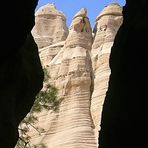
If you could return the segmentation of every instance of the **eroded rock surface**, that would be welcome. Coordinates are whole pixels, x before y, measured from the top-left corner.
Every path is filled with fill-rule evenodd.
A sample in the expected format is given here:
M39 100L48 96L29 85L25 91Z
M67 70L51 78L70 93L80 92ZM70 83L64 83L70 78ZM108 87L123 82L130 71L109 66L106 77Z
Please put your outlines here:
M40 49L40 55L42 62L43 66L47 68L50 78L49 83L55 86L59 91L58 98L64 98L59 108L58 112L48 111L43 111L38 115L39 119L38 126L45 129L45 132L39 136L37 132L32 129L30 134L32 138L31 142L34 144L44 143L47 147L54 148L98 148L98 132L100 129L101 116L102 112L102 108L108 85L109 78L110 74L109 61L109 57L112 45L116 34L119 28L122 23L122 7L115 3L113 3L105 7L101 13L97 16L95 24L94 32L92 34L92 31L89 20L87 16L87 11L84 7L74 16L71 24L69 28L69 33L67 39L64 41L56 43L50 43L53 44ZM91 35L94 34L94 37Z
M43 48L41 49L40 50L40 56L42 63L43 67L48 67L48 66L52 60L58 53L61 49L62 48L64 47L65 43L65 41L64 41L57 43Z
M59 89L59 96L63 98L62 104L61 104L58 113L49 113L48 120L44 125L46 128L46 134L42 137L35 138L33 142L37 143L41 141L46 145L51 148L73 148L83 146L83 148L95 148L96 144L93 129L93 124L90 111L91 99L92 71L92 67L91 62L90 53L92 42L92 31L90 25L89 20L85 13L87 13L85 9L81 9L79 13L73 18L68 37L65 42L65 45L49 64L48 68L50 77L51 77L50 81L55 85L55 87Z
M96 20L96 24L94 30L94 36L95 34L94 40L91 51L92 57L93 68L94 76L94 90L92 95L91 106L91 110L92 116L95 126L95 133L97 140L98 138L98 132L100 129L100 125L102 110L103 105L105 96L106 96L106 92L108 88L108 84L110 72L109 62L109 58L114 39L117 32L119 28L122 23L122 7L116 3L112 3L104 8L101 13L97 16Z
M35 14L35 25L32 31L32 33L36 42L37 43L39 48L42 48L59 42L64 41L67 37L68 33L68 29L66 25L66 18L63 13L57 10L54 4L47 4L39 8Z

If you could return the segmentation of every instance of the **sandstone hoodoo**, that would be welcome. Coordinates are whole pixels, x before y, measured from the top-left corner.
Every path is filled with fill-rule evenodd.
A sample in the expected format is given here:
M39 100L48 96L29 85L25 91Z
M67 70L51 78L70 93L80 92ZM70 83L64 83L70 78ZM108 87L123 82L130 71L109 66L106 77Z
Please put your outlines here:
M113 3L105 7L96 19L94 30L93 32L87 15L87 11L84 7L77 13L73 16L72 22L69 28L69 32L67 38L56 42L57 43L48 41L51 43L40 49L40 56L43 64L47 69L49 76L49 83L55 86L58 90L58 97L63 99L61 103L57 112L54 112L50 110L41 112L38 116L39 121L37 125L40 127L44 127L45 132L40 135L34 130L32 129L30 133L31 137L32 137L31 142L36 145L36 144L43 143L48 147L53 148L76 148L80 147L87 148L98 148L98 132L100 129L100 123L101 119L102 107L108 86L109 76L110 75L109 60L110 51L116 34L119 28L122 23L122 7L115 3ZM45 25L49 25L50 30L55 27L51 25L52 19ZM49 6L50 5L44 5L43 8ZM40 34L40 39L44 40ZM39 46L41 44L36 40ZM39 33L41 28L38 28ZM43 20L38 21L38 23ZM36 39L36 33L35 36Z
M36 42L37 43L39 48L42 48L53 44L58 42L63 41L67 38L68 33L68 29L66 25L66 18L63 13L57 10L54 4L46 4L46 5L39 8L35 14L35 25L32 31L32 33Z
M94 79L94 90L92 95L91 106L91 110L92 116L95 126L95 133L97 140L98 138L98 132L100 129L100 125L102 109L103 104L107 89L108 89L108 84L110 72L109 63L109 57L114 40L116 34L119 28L122 23L122 7L116 3L114 3L105 7L99 15L97 16L94 31L94 41L92 47L92 51L91 49L93 67Z
M39 137L38 140L36 138L36 142L40 142L42 138L43 143L49 147L65 148L65 147L69 148L73 148L78 147L82 144L84 148L96 148L96 143L93 130L93 124L90 112L91 91L92 79L92 67L91 62L90 53L92 42L92 30L90 25L89 20L86 15L86 9L81 9L78 14L73 18L67 39L66 39L64 47L61 50L49 64L48 66L50 78L50 80L59 90L59 96L63 98L63 100L60 106L58 113L53 113L48 116L48 120L46 125L47 129L46 133L43 138Z

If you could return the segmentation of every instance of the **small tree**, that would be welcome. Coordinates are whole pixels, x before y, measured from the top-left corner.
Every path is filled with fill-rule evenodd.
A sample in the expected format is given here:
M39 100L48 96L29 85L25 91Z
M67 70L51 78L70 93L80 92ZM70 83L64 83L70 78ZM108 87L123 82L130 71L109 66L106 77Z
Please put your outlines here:
M30 112L22 121L19 126L19 139L17 143L16 148L45 148L47 147L43 144L35 145L31 145L30 142L31 137L28 134L29 130L30 132L30 127L33 127L39 134L40 136L44 131L45 133L45 130L36 126L35 124L38 120L38 116L37 118L36 113L38 113L42 111L43 109L57 111L60 103L61 103L62 99L57 97L58 90L53 86L52 86L47 82L49 78L49 76L46 68L44 68L44 88L39 93L36 97L36 99L32 108Z

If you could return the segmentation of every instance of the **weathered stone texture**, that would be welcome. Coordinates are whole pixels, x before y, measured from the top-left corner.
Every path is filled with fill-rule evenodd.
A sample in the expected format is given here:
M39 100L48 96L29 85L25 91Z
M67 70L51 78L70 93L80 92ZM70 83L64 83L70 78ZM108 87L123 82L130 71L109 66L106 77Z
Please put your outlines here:
M81 15L82 9L79 13L79 15L74 17L72 22L71 27L68 38L65 42L65 46L63 48L50 63L48 68L52 83L59 89L59 96L64 98L61 105L60 104L59 112L50 114L50 116L45 127L49 127L46 133L45 139L41 140L49 147L52 148L56 147L57 148L73 148L80 147L80 144L84 148L95 148L96 144L93 129L93 124L90 111L91 99L92 72L92 67L91 62L90 53L92 42L92 32L88 18L86 16L86 11L84 8L85 14ZM78 30L75 29L75 25L80 25ZM40 136L37 142L40 142ZM88 30L85 30L86 25Z
M95 37L94 42L92 48L92 49L96 49L102 45L109 42L113 42L118 29L122 22L122 7L116 3L112 3L114 4L111 4L105 7L102 11L97 17L96 19L96 23L94 29ZM93 51L94 53L94 50Z
M106 96L106 92L108 88L108 84L110 72L109 63L109 57L112 45L116 34L122 22L122 8L118 4L114 3L105 7L96 19L96 24L94 30L95 37L93 43L91 52L92 56L93 69L94 75L94 90L92 95L91 108L92 117L94 122L95 128L95 133L97 140L98 138L98 132L100 129L101 114L105 96Z
M40 56L42 63L43 66L45 67L49 65L49 64L52 60L58 53L61 49L62 48L63 48L65 41L64 41L57 43L43 48L41 49L40 50Z
M38 115L39 119L38 126L44 127L45 131L40 137L37 132L32 129L31 133L32 139L32 143L36 144L41 143L45 143L48 147L53 148L98 148L98 132L100 129L100 125L102 109L103 104L106 93L108 86L108 82L110 73L109 62L109 58L110 52L116 33L122 22L122 9L119 5L114 3L109 5L105 7L101 13L97 16L95 25L93 33L91 28L86 9L82 8L73 18L72 22L69 28L69 32L68 36L66 40L55 44L51 43L52 45L40 49L40 55L43 65L47 68L50 78L49 83L55 86L59 91L58 98L64 98L59 108L58 112L54 112L50 111L48 112L44 111ZM94 32L94 39L92 35Z
M92 32L89 20L87 16L86 17L87 12L85 8L82 8L74 17L70 26L70 32L66 41L65 46L70 48L78 47L79 46L87 49L91 49L92 43L92 37L91 32Z
M57 10L54 4L47 4L44 6L40 7L37 11L35 15L35 25L32 31L32 33L36 42L37 43L39 48L41 48L57 43L61 41L64 41L67 37L68 33L68 29L66 25L66 18L63 13Z

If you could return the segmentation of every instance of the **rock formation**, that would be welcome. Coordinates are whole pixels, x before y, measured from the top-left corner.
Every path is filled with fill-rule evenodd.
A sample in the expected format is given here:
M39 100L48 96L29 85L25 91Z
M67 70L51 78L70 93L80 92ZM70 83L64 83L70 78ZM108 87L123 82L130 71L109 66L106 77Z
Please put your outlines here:
M43 48L41 49L40 50L40 56L42 63L43 67L47 67L52 60L58 53L61 49L62 48L63 48L65 41L64 41L57 43Z
M86 9L81 9L79 13L73 19L70 27L69 34L65 42L64 46L61 50L48 65L49 73L50 77L51 77L50 81L59 89L59 95L64 98L60 107L58 113L51 113L49 119L44 126L46 129L46 136L35 139L35 142L39 142L39 139L47 146L53 148L51 147L62 148L73 148L78 147L81 145L85 148L95 148L96 146L94 134L93 129L93 124L90 111L91 92L92 78L92 67L91 62L90 53L92 42L92 31L90 25L89 20L86 15Z
M63 99L57 112L48 111L43 111L38 115L39 119L37 126L44 127L45 131L40 137L36 131L32 129L30 134L32 138L31 142L34 144L44 143L47 147L54 148L98 148L98 132L100 129L100 123L101 119L102 107L108 86L109 77L110 73L109 62L109 58L110 52L116 33L122 22L122 8L117 4L111 4L106 6L102 12L97 16L96 20L96 24L94 30L94 38L92 35L92 30L87 16L87 12L85 8L83 8L74 16L71 24L69 28L69 33L67 39L58 42L40 49L40 55L42 62L43 66L47 68L50 78L49 83L55 86L59 91L58 97ZM50 26L50 22L48 25ZM52 26L50 29L52 30Z
M39 48L42 48L53 44L58 42L63 41L67 38L68 33L68 29L66 25L66 18L63 13L57 10L54 4L46 4L46 5L39 8L35 14L35 25L32 31L32 33L36 42L37 43Z
M105 99L102 116L101 129L99 140L100 148L134 148L147 148L148 146L147 140L148 126L148 122L147 117L148 113L147 104L147 89L148 75L147 56L148 52L147 45L148 23L148 10L147 12L148 5L148 1L144 0L138 1L126 0L126 5L123 10L123 23L118 32L115 38L114 44L111 50L110 62L111 72L108 91Z
M96 24L94 30L95 38L94 36L94 41L92 47L92 51L91 49L93 67L94 77L94 90L92 95L91 108L92 117L94 121L95 127L95 133L97 140L98 138L98 132L100 129L99 125L100 125L102 109L103 104L107 89L108 89L108 84L110 72L109 63L109 57L111 48L113 44L114 38L122 22L122 8L116 3L112 3L104 8L101 13L97 16L96 20Z
M11 13L13 19L10 25L10 19L8 19L8 14L1 12L1 16L2 20L1 27L3 31L1 33L2 37L1 39L0 70L0 98L1 102L0 113L1 120L0 121L0 148L13 148L18 140L18 126L21 121L26 115L30 110L33 104L36 95L42 87L43 79L43 73L39 57L38 50L36 43L35 43L31 34L31 31L34 25L34 13L38 0L29 1L31 0L22 0L21 2L18 0L10 1L8 2L4 1L3 4Z

